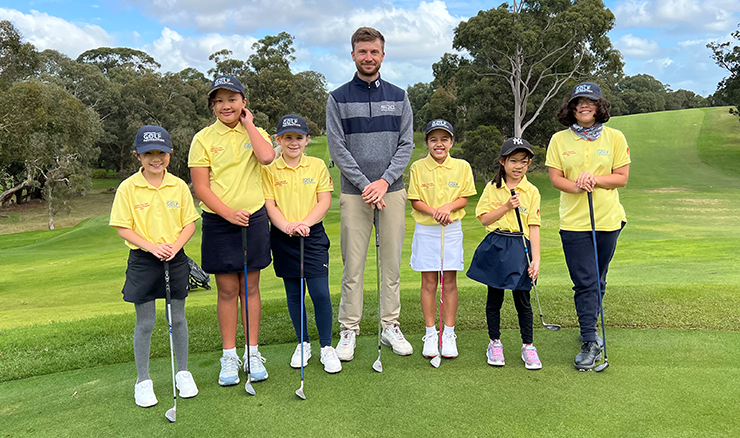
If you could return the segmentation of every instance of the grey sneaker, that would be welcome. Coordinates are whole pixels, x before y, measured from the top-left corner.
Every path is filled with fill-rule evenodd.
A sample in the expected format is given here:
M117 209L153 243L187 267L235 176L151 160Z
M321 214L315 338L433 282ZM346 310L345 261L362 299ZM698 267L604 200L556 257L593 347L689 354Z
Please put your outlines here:
M601 360L602 354L602 350L594 340L590 342L584 342L581 347L581 350L576 357L574 362L575 368L581 371L589 370L594 368L597 361Z

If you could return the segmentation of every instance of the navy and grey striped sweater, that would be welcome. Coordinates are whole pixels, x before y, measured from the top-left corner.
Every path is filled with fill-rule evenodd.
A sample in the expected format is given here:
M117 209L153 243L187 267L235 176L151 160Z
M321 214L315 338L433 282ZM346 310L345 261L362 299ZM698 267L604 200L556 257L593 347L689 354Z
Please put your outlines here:
M379 77L373 82L369 83L362 80L355 74L353 80L343 85L331 93L327 102L326 113L328 146L332 158L341 171L341 192L348 194L361 194L366 185L381 178L385 179L390 185L388 191L393 192L404 188L402 174L410 159L413 147L413 116L409 100L404 90L383 80Z

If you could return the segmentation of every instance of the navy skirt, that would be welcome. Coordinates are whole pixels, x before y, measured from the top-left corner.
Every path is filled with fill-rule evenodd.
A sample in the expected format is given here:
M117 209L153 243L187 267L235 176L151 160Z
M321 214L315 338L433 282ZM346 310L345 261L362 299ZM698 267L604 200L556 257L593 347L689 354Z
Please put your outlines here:
M128 259L125 282L122 292L124 301L136 304L142 304L157 299L164 299L166 295L165 288L164 262L149 252L142 250L130 250ZM185 299L188 295L188 281L190 269L185 251L181 249L169 263L170 290L172 299Z
M501 235L491 232L485 237L476 250L466 275L470 278L493 288L513 290L532 290L532 281L528 274L528 263L521 235ZM527 240L528 250L532 250Z
M273 265L277 277L286 278L300 278L300 236L289 236L273 226L270 233L272 253L275 261ZM308 237L304 237L304 278L313 278L328 277L328 270L330 242L321 221L310 228L310 233Z
M212 274L222 274L241 273L244 269L244 254L242 246L242 227L231 223L218 215L203 211L202 218L201 266L205 272ZM270 252L269 225L266 209L264 206L250 216L247 232L247 271L259 271L267 267L271 263Z

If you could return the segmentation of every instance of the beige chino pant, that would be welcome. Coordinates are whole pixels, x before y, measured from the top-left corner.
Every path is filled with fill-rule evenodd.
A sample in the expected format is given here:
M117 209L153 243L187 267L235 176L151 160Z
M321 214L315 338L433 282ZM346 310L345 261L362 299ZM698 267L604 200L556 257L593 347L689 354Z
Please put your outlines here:
M340 194L340 215L341 225L340 229L341 251L344 266L338 320L342 330L353 330L359 335L359 326L363 309L363 283L369 245L375 245L375 236L371 237L374 219L374 209L368 207L360 195ZM380 305L380 312L383 328L396 322L400 313L400 267L402 247L405 233L406 191L402 190L384 194L386 207L379 211L381 292ZM373 283L369 289L376 293Z

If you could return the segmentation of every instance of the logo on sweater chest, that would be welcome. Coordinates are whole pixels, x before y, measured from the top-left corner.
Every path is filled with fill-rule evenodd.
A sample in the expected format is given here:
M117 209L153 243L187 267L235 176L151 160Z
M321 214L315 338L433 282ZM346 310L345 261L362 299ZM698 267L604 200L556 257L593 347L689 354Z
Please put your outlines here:
M380 106L381 111L386 112L392 112L396 110L397 109L397 105L393 104L384 104Z

